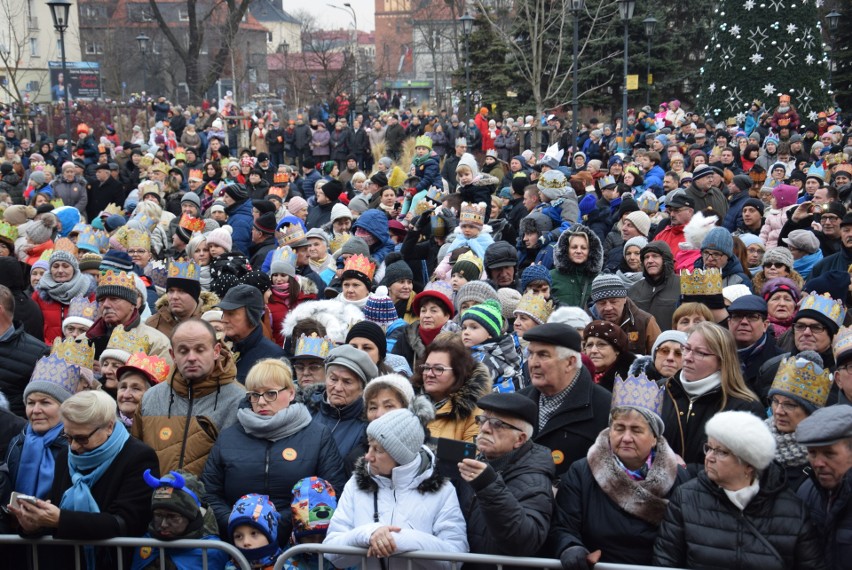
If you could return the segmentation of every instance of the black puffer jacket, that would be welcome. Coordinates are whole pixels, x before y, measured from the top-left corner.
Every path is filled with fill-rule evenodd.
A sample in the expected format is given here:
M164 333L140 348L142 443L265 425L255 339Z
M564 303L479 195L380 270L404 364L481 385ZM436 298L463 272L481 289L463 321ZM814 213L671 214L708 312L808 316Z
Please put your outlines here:
M19 322L14 323L15 330L9 338L0 342L0 390L9 399L10 411L24 418L25 413L25 406L23 400L23 392L32 374L35 364L41 357L49 355L49 349L45 344L24 331L23 325Z
M782 468L773 462L760 478L760 490L742 512L728 498L723 489L711 481L703 470L697 478L679 487L674 493L654 547L654 565L666 567L700 569L707 568L734 570L778 570L821 569L825 568L821 543L814 526L809 519L807 509L787 487ZM754 527L782 558L778 558L746 521Z
M469 483L460 483L458 490L461 508L467 523L467 531L470 551L474 553L519 556L536 556L546 540L554 510L552 483L555 473L554 463L547 448L528 441L518 449L491 463L485 471ZM480 570L495 568L489 565L466 565L465 568Z
M13 257L0 257L0 284L4 285L10 289L15 303L14 319L23 323L24 330L37 339L42 341L44 332L44 317L38 305L31 297L24 292L29 282L29 267Z
M819 485L813 475L802 484L797 493L798 497L804 502L822 541L827 567L832 569L846 567L852 559L852 470L848 470L838 488L831 494Z

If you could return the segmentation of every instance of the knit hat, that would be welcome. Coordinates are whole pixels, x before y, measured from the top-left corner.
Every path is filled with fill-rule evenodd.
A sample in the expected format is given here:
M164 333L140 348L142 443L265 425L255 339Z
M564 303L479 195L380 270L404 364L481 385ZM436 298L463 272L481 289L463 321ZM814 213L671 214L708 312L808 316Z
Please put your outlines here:
M484 281L470 281L462 286L456 294L455 299L455 305L457 310L464 304L469 301L474 301L474 305L482 303L487 299L498 301L497 292L493 287Z
M75 393L80 377L80 366L72 364L54 354L37 360L29 382L24 389L23 398L25 402L31 393L37 392L46 394L61 404Z
M192 473L185 471L173 471L159 479L153 476L150 469L146 469L142 477L150 488L154 489L151 501L151 511L161 509L177 513L185 517L191 522L201 517L202 504L201 499L205 492L204 484Z
M627 336L619 326L607 321L599 320L594 320L586 326L582 335L584 339L595 337L603 340L622 353L627 352L628 348L628 340Z
M258 216L253 223L253 228L265 235L268 236L274 235L277 221L273 212L265 212Z
M772 462L776 451L776 443L775 439L762 419L749 412L739 411L718 412L707 422L705 429L707 436L716 440L727 448L738 458L758 470L763 470Z
M79 270L78 260L69 252L62 250L54 250L50 255L48 262L48 268L52 267L53 264L59 261L64 262L70 265L74 268L74 274L76 275Z
M639 236L631 238L624 243L623 250L623 254L626 254L628 247L635 246L639 247L640 254L642 250L648 243L647 237Z
M538 264L533 264L525 268L521 276L521 291L525 292L530 283L536 281L545 281L550 286L552 286L552 279L549 271L544 265Z
M386 374L375 378L366 387L363 394L363 399L365 404L379 391L383 389L390 389L396 392L400 397L405 407L409 407L415 396L414 390L410 380L399 374Z
M555 323L564 324L578 330L584 329L592 320L590 316L582 309L578 307L567 307L563 306L558 308L552 312L550 316L547 320L548 323Z
M21 205L14 205L7 208L3 211L3 219L13 226L19 226L25 223L36 215L36 210L32 207Z
M233 246L232 235L233 228L228 225L216 229L207 234L206 238L208 245L218 245L225 249L226 252L230 252Z
M776 201L776 207L782 209L787 207L796 203L798 195L798 189L794 186L786 184L779 184L772 189L772 194Z
M649 217L645 212L639 211L630 212L625 218L630 221L643 236L647 237L649 233L651 225L651 221Z
M464 259L458 261L453 265L451 275L461 274L463 278L469 282L478 280L482 273L481 268L477 266L474 262Z
M498 301L501 307L501 314L505 322L514 318L514 312L520 302L522 295L518 290L510 287L502 287L497 290Z
M366 257L370 256L369 247L363 239L358 237L352 236L347 242L342 245L334 255L334 258L337 259L344 255L362 255Z
M109 250L103 257L101 262L100 269L103 271L109 270L129 272L133 270L133 262L129 255L125 252L116 250Z
M770 263L782 263L791 271L793 270L794 262L793 256L789 249L785 247L774 247L776 248L771 248L764 254L762 262L764 266Z
M408 409L398 409L387 413L367 425L367 436L379 443L398 465L406 465L416 459L424 442L425 434L421 420Z
M235 531L239 526L246 525L256 529L262 533L267 540L269 544L263 547L248 550L239 549L253 562L274 553L259 552L262 550L278 550L278 530L281 517L272 501L265 495L252 493L242 496L234 505L228 519L227 531L228 537L232 539ZM297 500L297 490L294 486L293 493L293 502ZM304 502L303 494L298 492L299 502ZM296 483L297 486L309 479L305 478ZM316 507L316 502L311 506Z
M329 482L316 476L302 478L296 482L292 490L291 510L293 525L293 534L297 539L306 536L326 533L337 506L336 492Z
M383 172L377 172L369 177L369 181L373 183L382 188L388 185L388 180L387 175Z
M384 331L389 326L399 318L393 303L388 294L386 287L380 285L374 293L369 294L368 298L362 310L363 310L365 320L378 326Z
M700 179L713 174L714 172L712 168L706 165L698 165L693 171L693 176L692 178L694 182Z
M378 375L378 371L376 366L372 361L367 354L347 344L344 344L333 349L325 360L325 366L326 370L332 365L345 367L357 375L365 386L370 380Z
M384 276L381 282L381 285L388 287L400 281L407 280L413 281L413 273L408 263L402 260L399 260L386 266Z
M668 330L659 334L652 347L651 356L652 360L655 358L657 349L665 342L673 341L685 346L688 337L684 332L676 330Z
M731 233L727 229L720 227L713 227L702 240L700 248L702 252L708 249L718 251L729 257L733 257L733 241Z
M293 196L287 203L287 210L291 215L295 215L299 212L308 207L307 201L301 197L297 196Z
M226 186L222 189L222 193L226 194L232 198L236 202L241 202L246 200L249 196L248 192L245 186L242 184L235 183L237 184L230 184Z
M296 278L296 270L293 264L288 260L278 257L274 257L270 265L269 275L281 274Z
M502 331L503 324L503 320L501 312L502 308L499 302L489 299L484 302L473 306L462 313L461 320L462 323L467 320L472 320L479 324L488 332L491 339L495 339L499 337Z
M743 202L743 208L748 206L757 209L763 217L765 210L765 206L764 202L756 198L749 198Z
M765 252L766 248L764 241L760 237L750 233L746 233L738 236L746 248L747 248L753 245L759 245Z
M114 271L110 269L101 274L96 291L96 297L99 301L105 297L113 297L125 300L135 306L138 298L138 292L135 285L134 274L130 272L120 271Z
M769 279L764 285L760 293L763 296L764 300L768 302L773 295L778 292L781 291L787 292L792 298L797 305L801 297L801 292L797 284L789 278L783 277Z
M742 192L748 191L751 186L753 182L749 176L744 174L740 174L733 177L732 183Z
M53 232L57 226L57 218L52 214L48 213L43 215L41 219L33 221L25 230L25 234L29 242L35 245L40 245L48 241L52 238Z
M591 295L592 302L597 302L601 300L613 298L623 298L627 296L628 291L622 280L616 274L604 274L596 277L592 282Z

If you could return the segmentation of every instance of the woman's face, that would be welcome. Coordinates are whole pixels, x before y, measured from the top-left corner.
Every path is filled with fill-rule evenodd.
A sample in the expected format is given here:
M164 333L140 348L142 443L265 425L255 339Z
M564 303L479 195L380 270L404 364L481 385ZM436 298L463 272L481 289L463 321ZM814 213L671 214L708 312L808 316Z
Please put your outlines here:
M689 336L683 351L682 374L682 378L687 381L693 381L703 379L719 371L721 367L721 363L720 358L711 351L705 339L702 334L696 332Z
M611 422L609 436L610 447L615 455L620 459L622 463L630 469L638 469L643 465L657 443L657 440L646 419L639 413L634 410L617 415Z
M351 218L339 218L333 222L332 226L335 234L341 234L349 232L351 228L352 222Z
M594 364L597 371L600 372L608 370L615 362L619 353L612 345L597 337L590 337L585 340L584 350L585 354L591 359Z
M268 417L273 416L282 410L288 407L295 397L295 391L292 387L288 388L271 379L266 381L263 385L257 388L255 392L260 396L256 396L249 392L252 409L255 413L261 416ZM278 393L274 400L268 401L265 395L273 396L274 391ZM257 402L253 401L257 397Z
M389 291L389 295L393 302L396 302L400 300L405 300L409 299L413 288L413 282L409 279L402 279L390 285L388 289Z
M206 168L206 172L208 176L208 177L212 178L215 177L216 173L216 169L212 165L208 165ZM236 170L238 171L238 167Z
M30 284L34 289L38 284L38 283L45 272L45 270L41 268L32 268L30 275Z
M365 461L369 464L371 473L377 475L389 477L397 464L394 460L377 441L370 439L368 445L368 450L365 456Z
M790 277L790 271L788 267L780 263L772 262L768 264L764 264L763 268L765 279L767 280L778 277Z
M133 417L141 401L142 397L149 386L147 378L137 373L125 373L122 378L118 383L117 394L116 398L119 409L125 417Z
M449 316L440 305L435 302L422 302L420 310L420 326L426 330L432 330L443 327L449 319Z
M781 433L791 433L795 431L800 422L808 416L807 412L801 405L791 398L779 394L775 394L770 398L773 421L777 430Z
M329 203L329 201L325 194L321 188L315 188L315 193L316 201L318 205L325 205Z
M0 256L10 256L11 252L9 248L4 242L0 242Z
M449 353L435 351L430 353L425 362L424 365L431 367L430 370L423 372L423 388L427 395L435 402L445 399L451 392L456 382L456 378L451 365Z
M340 366L331 365L326 372L326 377L325 382L327 399L329 404L336 407L343 407L350 404L362 396L364 386L361 380L354 372L347 368Z
M60 403L52 397L40 392L33 392L28 395L25 403L26 407L25 410L26 416L34 432L41 434L45 433L54 427L61 421L60 412Z
M683 355L683 348L681 344L675 341L666 341L657 348L654 359L654 366L659 373L665 378L669 378L675 375L682 367Z
M523 313L516 313L513 328L514 332L520 337L523 338L524 333L534 327L539 326L537 322L527 315Z
M706 160L704 156L702 155L696 155L695 157L694 155L692 162L693 170L699 165L701 165L706 164Z
M767 303L768 307L768 315L778 321L785 321L792 318L796 311L796 303L788 292L778 291L772 295Z
M634 272L638 272L642 270L641 260L640 255L640 248L637 246L630 246L625 253L625 260L630 270Z
M378 364L380 359L380 352L378 346L372 341L366 338L360 337L354 337L347 343L350 345L366 353L370 358L374 364Z
M756 267L760 265L763 257L763 249L758 245L752 245L747 248L747 259L749 267Z
M62 283L70 281L74 274L74 269L72 265L64 261L55 261L50 268L52 278L58 283Z
M109 389L116 389L118 382L116 375L116 370L124 364L122 362L113 358L104 358L100 365L101 367L102 380L105 387Z
M396 199L396 195L394 189L387 189L382 192L381 201L382 205L388 208L392 207L395 203Z
M571 262L578 265L586 262L589 255L589 246L588 239L584 236L578 236L580 235L569 238L569 257Z
M46 196L42 194L37 194L33 204L36 208L49 202Z
M369 290L365 284L359 279L345 279L342 285L344 298L348 301L358 301L365 298L369 295Z
M706 321L702 315L696 313L696 314L683 315L683 316L679 318L676 324L676 330L687 333L691 328L697 324Z
M635 183L635 178L632 172L628 170L624 173L623 180L625 185L631 186Z
M714 451L705 454L705 460L704 464L706 473L709 479L721 487L726 489L737 490L749 485L751 481L753 470L742 462L725 446L715 439L711 437L706 445Z
M383 388L372 394L370 399L365 403L367 422L371 422L388 412L405 407L398 393L394 390L390 388Z
M211 258L210 250L208 245L206 241L202 241L196 248L193 254L193 259L198 265L202 266L206 266L210 264Z
M64 422L64 427L65 433L71 436L84 437L88 437L88 441L84 444L69 439L69 446L72 453L82 454L96 449L105 443L110 436L115 426L114 420L107 425L87 424L77 423L66 419ZM125 429L123 426L119 429Z

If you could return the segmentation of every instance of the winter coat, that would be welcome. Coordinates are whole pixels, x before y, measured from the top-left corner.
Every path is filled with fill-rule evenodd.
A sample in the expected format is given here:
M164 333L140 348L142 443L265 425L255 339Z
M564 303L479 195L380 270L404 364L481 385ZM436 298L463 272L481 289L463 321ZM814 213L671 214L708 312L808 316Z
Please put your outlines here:
M427 425L431 438L446 438L473 442L479 432L479 428L475 421L475 416L482 412L476 405L477 400L492 391L491 378L485 366L479 363L469 378L467 378L459 389L449 395L444 404L436 410L435 418Z
M398 552L424 551L456 553L467 552L466 524L453 486L436 472L434 455L424 447L413 462L393 468L390 478L372 474L367 463L362 460L339 496L337 508L331 520L324 543L331 546L349 546L367 548L372 534L378 528L387 525L400 527L402 531L393 533ZM386 558L381 565L377 558L367 558L365 568L372 569L400 570L408 567L409 561ZM330 554L325 557L338 568L360 565L360 557ZM410 561L412 568L422 570L450 569L450 562ZM374 515L378 515L378 522L374 522Z
M148 444L157 452L162 473L177 469L185 469L199 477L219 432L235 423L238 406L245 398L245 388L235 381L236 370L232 354L223 346L213 371L207 378L188 385L179 370L175 370L170 381L160 383L146 391L134 417L131 433L135 437Z
M119 181L110 176L104 183L97 183L97 187L92 186L88 198L86 210L87 219L92 220L96 218L111 203L122 206L126 197L126 194Z
M682 485L674 493L654 547L653 561L655 566L688 568L724 568L732 570L759 569L766 570L825 569L822 549L816 529L809 519L807 509L787 487L782 468L773 462L760 477L760 490L742 512L731 502L722 488L712 482L703 470L697 478ZM773 545L771 550L764 542Z
M467 523L467 536L471 552L505 556L536 556L546 540L554 514L553 480L555 476L555 468L549 449L529 441L520 447L489 463L488 467L476 479L458 485L459 501ZM490 570L495 566L466 564L465 568L472 570Z
M686 470L678 465L677 458L663 437L658 440L654 457L645 479L641 481L632 480L618 463L609 445L609 427L602 431L584 459L575 462L561 479L557 496L557 515L552 534L557 557L570 546L583 546L589 551L601 550L601 562L646 565L651 563L653 546L671 495L678 486L690 478Z
M211 451L203 471L202 480L206 490L204 499L215 512L223 539L231 539L226 532L232 507L241 496L250 493L258 493L268 495L280 513L287 513L292 499L292 488L297 481L306 477L317 476L329 482L335 490L342 489L346 479L341 458L333 441L330 431L315 419L310 424L293 434L274 441L248 434L239 421L221 433ZM291 517L284 516L278 534L281 544L286 544L291 532Z
M242 341L233 341L233 348L236 359L236 380L244 385L248 373L255 363L262 359L269 358L279 359L285 356L283 348L278 346L269 339L264 336L263 327L258 325Z
M155 307L157 312L146 320L145 324L157 330L170 339L174 330L179 323L169 309L167 295L164 295L157 300ZM206 311L211 310L218 305L220 299L214 294L203 290L200 295L198 304L192 314L189 318L200 318Z
M766 416L764 409L759 401L749 401L734 397L728 396L726 404L722 409L722 388L718 387L692 400L682 386L681 373L667 382L661 417L665 425L664 436L671 447L687 464L703 464L704 460L703 446L706 442L705 425L716 413L723 411L744 411L749 412L762 419Z
M236 203L226 208L226 213L228 217L227 224L233 228L232 237L233 246L231 251L235 251L247 256L251 246L251 235L253 224L252 201L247 199L241 202Z
M852 250L842 247L840 251L825 258L813 266L808 281L810 281L825 273L832 271L836 271L847 272L849 265L852 264Z
M330 140L331 136L327 129L318 129L312 133L310 146L314 157L326 158L330 156Z
M331 221L331 210L337 202L331 202L321 205L316 205L309 208L308 216L305 221L305 225L308 229L319 228L327 224Z
M638 308L628 295L623 313L618 324L627 336L628 340L628 351L638 355L650 354L654 343L661 330L654 317L650 314ZM602 320L594 304L589 311L593 318L597 320Z
M553 413L544 426L535 426L533 441L550 449L556 469L557 476L562 476L575 461L583 459L601 431L608 426L612 395L605 388L594 384L588 370L582 367L567 396L558 409ZM530 386L519 392L539 405L541 394L535 386Z
M685 193L695 204L694 209L696 212L704 210L708 208L712 208L720 219L724 219L729 207L729 205L721 191L717 188L711 188L705 192L697 188L693 183L686 188Z
M62 322L68 315L69 306L56 301L50 298L44 290L36 290L31 297L34 302L38 305L38 309L43 316L44 323L43 336L44 341L48 346L52 346L54 340L58 337L63 337L62 328ZM90 279L90 285L86 297L90 302L95 300L96 283L94 279Z
M66 182L60 174L52 183L53 193L55 197L62 200L65 206L72 206L78 209L82 215L86 215L88 201L87 186L87 182L81 178L76 178L71 182Z
M13 437L9 443L5 454L2 456L8 468L9 480L12 484L8 491L13 491L17 489L17 478L20 465L23 448L25 443L27 423L26 423L18 429L18 433ZM63 451L68 449L68 442L59 436L49 445L49 450L55 461ZM2 496L3 504L8 504L9 496ZM44 499L48 497L38 497Z
M654 191L654 190L661 191L663 186L663 179L665 175L665 171L658 165L654 165L644 176L644 183L645 187Z
M258 268L262 266L268 254L277 249L278 245L277 241L274 235L267 235L266 239L259 243L252 243L249 249L249 262L252 268Z
M19 321L13 322L14 330L10 337L0 342L0 369L4 371L0 376L0 392L8 398L10 411L23 418L25 414L25 405L23 401L23 392L29 382L36 363L41 357L49 355L49 349L46 344L25 332L23 326Z
M370 257L379 265L388 254L393 251L395 245L391 239L388 227L388 220L385 214L381 211L376 209L365 211L352 226L353 235L356 228L361 228L368 232L376 238L377 242L370 247Z
M570 232L566 231L561 234L554 249L554 268L550 273L552 279L551 296L556 299L563 305L584 308L588 303L591 292L591 284L594 278L601 270L603 263L603 250L600 239L588 226L576 225ZM569 241L571 236L580 233L586 234L589 244L589 254L587 260L579 266L571 261L569 255Z
M826 566L831 569L840 568L852 558L852 470L848 470L837 489L830 493L820 486L816 478L812 475L806 480L798 490L797 495L804 503L821 540L821 549L825 554Z
M670 224L659 232L654 238L655 241L663 241L667 243L673 255L676 255L680 250L679 245L687 241L684 235L685 225L672 225Z
M171 570L226 570L231 559L225 551L215 548L208 548L205 561L202 548L189 549L185 548L166 548L162 551L158 548L137 547L134 551L133 561L130 570L155 570L161 567L160 553L165 552L165 567ZM194 539L204 541L218 541L217 526L215 518L211 510L204 514L204 526L197 531L202 536L186 535L179 537L183 539ZM150 532L145 535L150 538Z
M416 189L418 192L426 190L433 186L442 189L443 185L441 180L439 158L433 154L427 158L424 162L414 168L414 175L421 179L416 185Z
M673 326L672 322L674 313L680 303L680 279L674 272L674 260L670 250L664 249L661 244L652 242L642 250L660 252L664 259L663 278L658 282L653 280L645 273L643 278L629 288L628 297L639 309L653 316L660 330L670 330Z
M349 404L341 408L332 405L327 402L324 384L315 384L304 389L305 402L314 418L315 424L326 427L330 433L337 447L340 457L346 457L355 446L365 437L367 422L365 421L364 404L363 398L359 397Z
M472 183L464 186L458 186L457 190L461 195L462 201L474 204L482 203L486 203L485 218L485 223L487 223L490 216L491 197L496 191L500 181L496 177L486 174L482 174L476 178Z
M384 138L387 152L392 158L396 155L401 152L403 143L407 137L404 128L399 123L386 126Z
M748 191L743 192L741 191L729 198L729 208L727 213L724 218L723 227L732 233L743 225L742 211L745 203L750 197Z
M797 208L798 204L794 204L783 209L769 209L764 218L764 221L759 236L766 245L767 250L779 246L779 236L784 225L788 221L787 210Z
M493 390L497 392L513 392L520 389L523 377L522 364L518 348L515 344L514 336L510 334L504 334L498 338L475 346L470 348L471 355L476 361L484 364L487 368L492 381Z
M0 192L4 192L8 193L13 203L22 205L26 203L23 196L23 189L20 178L16 173L12 172L0 178Z

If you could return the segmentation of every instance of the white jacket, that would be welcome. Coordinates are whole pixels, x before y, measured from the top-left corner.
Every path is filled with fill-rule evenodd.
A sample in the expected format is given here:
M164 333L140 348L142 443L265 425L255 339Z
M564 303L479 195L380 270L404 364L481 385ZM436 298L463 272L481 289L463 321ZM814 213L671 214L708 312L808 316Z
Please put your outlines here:
M399 552L421 551L444 552L469 552L466 525L454 488L450 482L436 473L434 455L424 446L417 458L408 464L394 468L390 478L373 475L369 472L369 465L362 459L344 488L323 543L327 545L368 548L371 536L376 529L388 525L402 527L402 531L392 534ZM338 568L360 566L360 557L327 554L326 558ZM452 567L449 562L413 560L412 567L427 570ZM386 560L388 570L407 567L407 561L391 558ZM378 493L379 522L374 522L374 492ZM368 558L366 567L380 569L380 564L377 558Z

